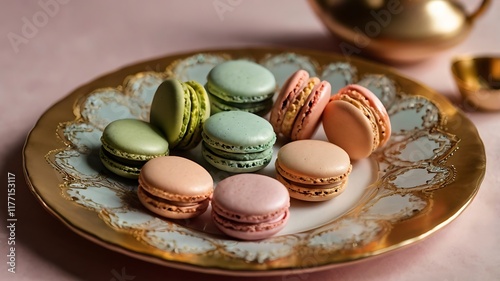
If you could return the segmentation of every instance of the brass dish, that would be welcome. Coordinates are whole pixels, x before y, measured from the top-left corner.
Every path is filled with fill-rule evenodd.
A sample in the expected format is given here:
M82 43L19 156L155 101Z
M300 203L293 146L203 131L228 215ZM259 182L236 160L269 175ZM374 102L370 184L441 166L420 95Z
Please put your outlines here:
M466 56L455 58L451 65L452 74L458 88L464 100L464 105L466 109L471 110L477 109L487 111L500 110L500 57L494 57L482 56L478 57Z
M485 153L483 144L473 123L445 98L434 91L405 77L386 67L359 59L311 51L268 48L253 49L213 50L173 55L131 65L102 76L79 87L44 113L28 136L24 150L24 170L30 189L46 209L77 233L105 247L144 260L168 266L201 272L243 276L297 274L335 267L381 255L417 242L432 234L456 218L469 204L477 193L485 172ZM112 120L129 117L147 120L152 95L162 79L173 76L182 80L195 79L204 84L207 72L218 62L236 58L250 59L267 66L275 75L279 84L298 68L307 69L311 74L333 82L334 89L349 83L359 83L372 89L387 107L393 126L393 134L388 144L369 158L355 162L346 191L331 201L313 205L295 201L291 202L291 214L287 227L276 236L259 241L240 241L231 239L216 231L208 212L193 220L169 221L152 215L138 202L136 194L137 182L116 177L106 171L99 160L100 136L104 127ZM199 150L195 149L183 155L202 163ZM216 170L209 170L216 181L229 175ZM271 176L274 172L272 163L261 172ZM314 138L326 139L320 128Z

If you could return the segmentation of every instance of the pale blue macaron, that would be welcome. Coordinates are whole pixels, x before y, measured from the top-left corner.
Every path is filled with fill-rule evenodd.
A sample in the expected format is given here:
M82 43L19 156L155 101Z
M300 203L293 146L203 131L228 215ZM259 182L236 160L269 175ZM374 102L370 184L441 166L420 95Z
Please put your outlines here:
M230 172L253 172L262 169L271 161L273 144L276 142L276 135L271 125L266 119L254 114L242 111L224 111L213 115L205 122L202 135L203 140L202 153L206 161L216 168Z
M237 110L242 110L250 112L258 112L269 107L263 107L267 101L272 99L277 87L276 80L272 72L260 64L246 60L230 60L217 65L211 69L207 76L207 82L205 86L210 97L217 102L211 105L220 111L230 109ZM255 108L251 105L255 104Z

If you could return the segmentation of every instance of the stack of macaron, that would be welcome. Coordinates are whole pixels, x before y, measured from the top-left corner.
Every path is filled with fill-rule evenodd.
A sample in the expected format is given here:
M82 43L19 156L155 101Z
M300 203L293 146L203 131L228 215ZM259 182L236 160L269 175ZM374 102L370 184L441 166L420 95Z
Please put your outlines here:
M301 69L292 74L287 80L282 87L270 115L270 121L276 133L292 140L307 139L311 138L316 131L320 123L323 110L327 104L331 95L331 86L329 82L323 81L316 77L310 77L308 72Z
M169 144L158 129L147 122L134 119L120 119L112 122L106 126L101 137L101 142L100 159L104 166L110 171L120 176L127 178L137 179L141 169L144 164L151 159L169 154Z
M368 89L359 85L349 85L339 90L337 94L333 96L324 110L322 118L323 127L326 135L329 141L343 148L349 155L351 159L355 160L365 158L369 156L377 149L385 145L391 136L391 126L389 116L384 106L377 96Z
M234 173L245 173L258 171L269 164L273 155L273 146L276 140L276 136L272 127L266 119L254 114L242 111L225 111L214 114L206 120L202 133L202 154L205 160L213 166L221 170Z
M301 200L308 201L325 201L333 198L342 193L346 186L348 181L348 177L352 169L349 156L343 149L329 142L318 140L298 140L287 144L281 147L278 152L277 158L275 163L277 179L287 187L291 197Z
M211 108L213 113L224 111L239 110L258 114L262 115L269 111L272 105L272 99L276 89L276 81L273 73L266 68L259 64L248 60L231 60L219 64L210 70L207 76L207 82L205 86L210 98Z

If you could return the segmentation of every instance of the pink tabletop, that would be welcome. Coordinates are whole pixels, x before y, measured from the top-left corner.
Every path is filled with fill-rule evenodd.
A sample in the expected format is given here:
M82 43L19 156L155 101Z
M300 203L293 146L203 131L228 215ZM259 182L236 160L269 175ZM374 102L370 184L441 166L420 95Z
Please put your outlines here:
M16 192L15 197L17 222L15 232L16 273L8 273L9 229L5 227L0 228L0 280L235 280L231 277L208 275L169 268L145 262L108 250L77 235L44 210L27 188L22 171L22 147L29 131L43 112L78 86L102 74L131 63L159 56L200 49L257 46L283 46L335 51L339 43L328 34L305 1L231 1L227 0L205 1L144 1L93 1L41 0L37 1L3 1L0 11L0 66L0 110L1 114L0 147L2 182L2 219L6 222L8 172L15 175ZM288 276L262 277L257 280L500 280L500 203L500 178L499 113L484 113L467 110L466 115L475 123L485 145L488 163L486 175L478 194L468 208L455 220L440 231L416 244L380 257L325 271ZM500 52L500 37L498 30L500 15L500 1L493 1L492 7L477 22L471 35L460 45L429 60L414 65L396 66L402 73L435 89L461 107L463 103L453 82L449 68L451 58L459 53L484 54ZM222 4L227 10L216 10Z

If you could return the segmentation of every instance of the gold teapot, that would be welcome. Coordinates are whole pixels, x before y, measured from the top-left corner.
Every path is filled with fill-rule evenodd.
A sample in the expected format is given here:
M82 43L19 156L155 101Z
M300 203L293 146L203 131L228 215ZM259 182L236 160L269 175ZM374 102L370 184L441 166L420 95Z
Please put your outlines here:
M441 51L456 45L467 37L475 21L487 8L492 0L483 0L477 9L469 15L460 3L452 0L318 0L309 0L310 5L329 30L340 39L339 46L340 52L347 56L365 53L383 60L395 62L410 62L425 59Z

